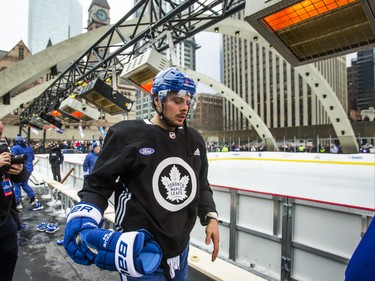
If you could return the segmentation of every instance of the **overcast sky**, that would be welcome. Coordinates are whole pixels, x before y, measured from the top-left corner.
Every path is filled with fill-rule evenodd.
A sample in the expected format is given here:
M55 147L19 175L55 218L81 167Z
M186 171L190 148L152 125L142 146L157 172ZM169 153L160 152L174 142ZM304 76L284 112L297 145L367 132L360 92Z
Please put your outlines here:
M0 50L9 51L22 39L28 46L27 37L28 15L28 0L0 0L0 10L2 11L2 15L0 18ZM110 13L111 19L111 23L114 23L123 17L129 8L129 3L133 2L130 0L106 0L111 8ZM87 25L88 8L92 1L93 0L79 0L83 8L83 27Z

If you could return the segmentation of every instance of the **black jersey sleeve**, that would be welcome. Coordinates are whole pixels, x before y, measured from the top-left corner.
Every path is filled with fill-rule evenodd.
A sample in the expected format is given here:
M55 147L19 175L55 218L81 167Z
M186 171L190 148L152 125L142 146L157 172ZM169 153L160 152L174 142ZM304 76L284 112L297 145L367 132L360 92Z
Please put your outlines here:
M207 154L205 143L203 139L199 133L195 129L190 128L189 132L192 137L192 142L193 148L192 146L193 151L197 151L195 147L199 147L200 157L200 162L199 179L200 189L199 187L200 192L199 196L198 213L199 218L202 225L207 225L206 216L209 212L217 212L215 203L213 197L213 193L210 185L208 179L208 166L209 168Z
M82 190L78 192L78 194L83 202L93 203L100 207L104 211L108 206L108 200L118 186L118 179L121 174L125 173L129 162L133 161L133 156L128 145L129 139L129 134L132 131L127 127L132 127L130 121L127 125L127 121L123 121L109 128L109 129L104 140L102 149L94 166L92 173L87 176L86 181Z

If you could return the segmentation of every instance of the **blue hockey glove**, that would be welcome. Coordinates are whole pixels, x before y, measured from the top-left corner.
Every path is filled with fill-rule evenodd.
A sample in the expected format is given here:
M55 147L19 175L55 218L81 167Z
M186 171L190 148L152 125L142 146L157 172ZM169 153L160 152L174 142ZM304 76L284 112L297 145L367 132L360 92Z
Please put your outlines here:
M81 238L86 245L96 254L95 263L99 268L115 271L115 270L119 271L121 275L136 277L140 277L145 274L149 274L155 271L160 265L162 257L162 251L159 245L152 239L152 235L147 231L143 229L125 233L102 229L95 229L82 233Z
M64 239L64 247L70 257L77 263L84 265L88 265L93 263L96 256L93 252L89 250L85 244L83 244L80 235L81 231L96 229L102 224L102 214L100 210L92 205L83 203L79 203L73 207L67 218L67 222L65 230Z

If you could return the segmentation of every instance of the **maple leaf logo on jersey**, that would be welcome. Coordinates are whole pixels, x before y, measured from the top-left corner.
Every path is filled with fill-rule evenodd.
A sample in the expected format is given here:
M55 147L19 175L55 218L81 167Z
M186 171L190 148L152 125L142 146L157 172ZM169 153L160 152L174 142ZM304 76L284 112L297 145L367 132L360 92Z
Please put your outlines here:
M161 181L165 187L167 191L167 197L166 199L171 201L173 202L177 201L178 202L183 200L187 198L186 192L186 188L189 182L189 177L187 176L182 176L181 178L181 173L175 165L173 165L169 174L169 179L166 175L161 178Z

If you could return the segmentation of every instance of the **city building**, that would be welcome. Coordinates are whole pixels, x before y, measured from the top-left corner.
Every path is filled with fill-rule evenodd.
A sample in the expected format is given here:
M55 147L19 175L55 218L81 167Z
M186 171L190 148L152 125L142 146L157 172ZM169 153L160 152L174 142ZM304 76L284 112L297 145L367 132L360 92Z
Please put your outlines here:
M375 71L375 49L372 48L367 50L357 52L357 57L351 59L351 65L347 68L348 92L348 97L350 109L350 117L352 121L362 121L364 117L361 113L362 111L367 112L365 111L375 107L375 77L374 79Z
M357 101L357 105L360 110L367 109L371 107L375 107L375 48L370 48L370 49L357 52L357 60L356 64L357 76L357 95L356 99Z
M82 18L83 14L82 7L78 0L52 0L48 1L38 0L29 1L28 32L28 43L31 53L34 54L45 49L50 39L53 45L80 34L83 32L82 25Z
M357 103L358 91L358 85L357 64L357 59L356 57L351 59L351 65L347 67L347 81L348 101L349 117L351 121L356 121L360 120L360 116L358 107Z
M222 44L222 34L218 33L205 32L201 32L195 35L196 43L200 46L196 51L196 71L214 79L219 82L223 82L222 75L223 75L222 64L222 55L223 51ZM197 83L197 93L209 93L216 94L209 85L205 85L202 83Z
M24 59L32 55L25 43L21 40L20 42L9 51L0 51L0 72L5 69L12 66L19 61ZM19 117L20 111L24 108L24 104L19 104L19 108L15 109L12 113L2 118L2 122L7 126L14 125L19 123ZM16 90L11 93L9 93L2 98L2 103L5 105L10 105L11 99L20 93L28 89L37 83L41 83L41 79L24 88Z
M292 127L321 125L330 123L325 111L305 79L298 74L288 62L271 48L262 47L254 40L247 40L234 36L223 35L223 76L224 84L230 88L247 101L270 129ZM315 63L316 68L321 72L335 92L343 107L347 110L347 101L346 62L344 56L320 61ZM224 130L251 130L251 125L245 117L227 100L224 104ZM239 20L243 18L242 12L236 16Z
M190 111L189 114L190 115L188 121L189 125L194 128L201 132L223 131L223 97L218 94L213 94L197 93L196 97L197 103L197 107L194 111Z

